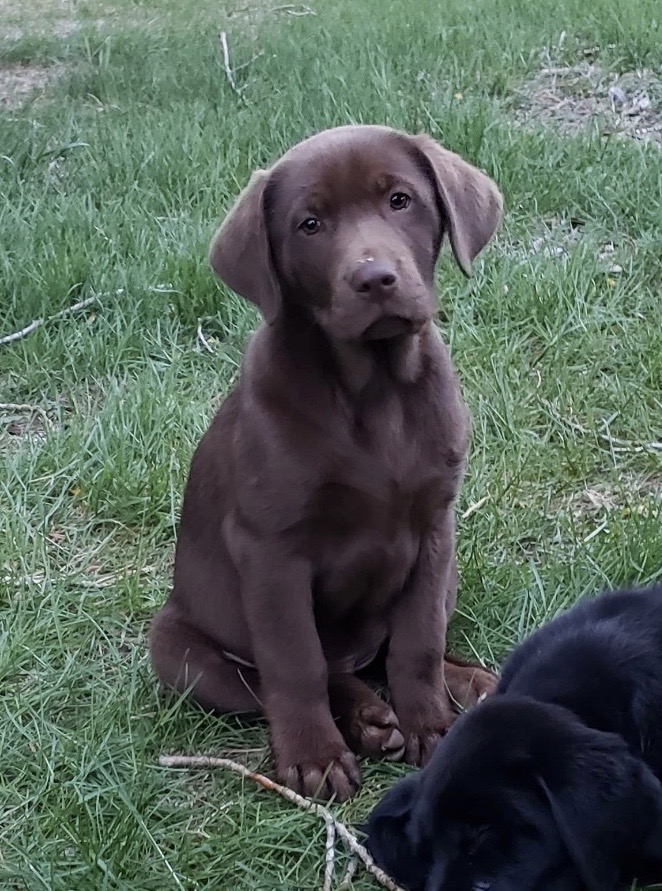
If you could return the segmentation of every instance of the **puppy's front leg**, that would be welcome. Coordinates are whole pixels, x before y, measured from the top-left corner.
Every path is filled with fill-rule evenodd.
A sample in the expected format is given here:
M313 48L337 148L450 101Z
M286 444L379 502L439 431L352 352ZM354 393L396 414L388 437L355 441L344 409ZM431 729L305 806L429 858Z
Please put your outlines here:
M253 653L259 672L265 711L270 724L272 747L278 777L282 782L304 795L348 799L356 790L361 780L356 758L345 743L331 716L328 692L328 669L315 625L311 591L312 569L307 562L261 543L251 542L250 560L241 561L242 599L251 636Z
M391 697L405 740L405 759L412 764L420 765L426 763L438 741L452 723L454 714L444 681L444 657L448 613L452 609L455 590L455 540L453 515L451 508L445 509L434 529L423 539L417 563L402 597L398 598L390 618L389 645L386 668Z

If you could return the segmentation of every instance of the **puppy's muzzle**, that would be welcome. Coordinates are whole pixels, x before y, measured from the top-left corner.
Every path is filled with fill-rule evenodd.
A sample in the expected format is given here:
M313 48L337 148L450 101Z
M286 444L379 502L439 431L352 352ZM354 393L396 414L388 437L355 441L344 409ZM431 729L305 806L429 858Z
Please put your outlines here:
M426 320L416 319L410 319L402 316L394 315L385 315L380 318L369 326L364 333L363 337L367 340L383 340L416 333L421 330Z
M399 283L399 277L394 263L386 259L376 259L370 256L360 263L351 278L351 285L357 293L381 302L387 299L397 290Z

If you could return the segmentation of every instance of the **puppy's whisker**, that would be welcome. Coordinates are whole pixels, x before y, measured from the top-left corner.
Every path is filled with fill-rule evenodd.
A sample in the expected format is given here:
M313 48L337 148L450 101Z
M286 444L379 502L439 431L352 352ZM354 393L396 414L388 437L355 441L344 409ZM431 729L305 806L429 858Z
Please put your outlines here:
M237 673L242 683L247 690L260 708L262 710L264 710L264 706L262 702L246 679L240 668L238 668Z

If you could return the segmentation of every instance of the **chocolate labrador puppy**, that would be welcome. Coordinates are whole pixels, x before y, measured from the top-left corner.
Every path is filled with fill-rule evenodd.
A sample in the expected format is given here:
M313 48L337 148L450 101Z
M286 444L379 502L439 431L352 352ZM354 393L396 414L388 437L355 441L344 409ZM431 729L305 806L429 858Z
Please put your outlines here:
M495 695L460 719L439 746L428 767L396 784L373 811L367 828L368 844L375 858L403 887L415 891L614 891L634 879L661 881L662 875L662 585L643 591L621 591L584 601L537 632L516 649L506 664Z
M248 344L239 378L195 451L186 488L177 543L172 595L153 621L150 644L153 666L165 686L191 692L200 705L219 712L264 711L268 717L277 775L303 794L349 798L360 782L355 753L424 762L454 718L453 702L470 703L494 685L489 672L445 658L446 627L456 600L453 505L463 475L469 423L452 363L435 327L434 267L445 235L464 273L495 232L501 217L501 196L490 178L425 136L414 137L379 126L347 126L323 132L293 147L269 170L256 172L212 241L210 263L223 283L258 306L265 320ZM356 674L373 662L384 649L389 705Z

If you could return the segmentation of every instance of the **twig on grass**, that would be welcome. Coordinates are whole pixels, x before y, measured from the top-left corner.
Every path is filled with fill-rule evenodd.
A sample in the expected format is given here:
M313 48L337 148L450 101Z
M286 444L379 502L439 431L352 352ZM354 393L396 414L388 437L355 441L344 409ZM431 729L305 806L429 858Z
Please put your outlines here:
M202 347L208 352L213 354L214 350L213 349L208 342L202 330L202 323L200 322L197 329L197 338Z
M652 441L644 443L633 443L627 440L611 435L608 422L602 421L607 433L599 433L590 430L577 423L566 419L566 422L569 427L582 435L586 436L591 434L596 435L601 440L609 445L611 451L615 453L640 453L648 451L662 451L662 441Z
M325 849L325 870L323 887L323 891L332 891L335 862L335 845L336 837L335 828L333 822L327 820L327 833Z
M295 16L305 16L310 15L315 16L317 12L305 5L298 5L286 4L271 8L271 12L285 12L290 15Z
M539 74L551 76L558 76L583 75L587 73L585 67L579 66L572 66L564 67L548 67L540 69Z
M354 834L323 805L303 797L292 790L275 782L264 775L255 772L241 764L228 759L206 756L160 755L159 764L164 767L194 769L227 769L253 781L264 789L275 792L302 809L313 813L325 821L327 828L327 845L329 836L329 826L331 825L336 836L340 837L349 850L361 860L367 871L384 887L391 891L403 891L383 870L376 865L369 852L358 840Z
M239 96L241 95L241 91L238 87L235 80L233 71L230 62L229 50L226 31L222 31L220 34L220 40L223 59L223 66L227 79L232 90Z
M42 319L36 319L24 328L12 334L0 338L0 344L7 344L27 336L43 324L44 320Z
M264 51L260 51L247 61L241 64L234 67L234 74L248 67L264 55Z
M50 420L45 409L40 406L27 403L0 403L0 411L12 411L40 415L46 427L50 426Z
M85 589L104 589L115 586L122 581L126 581L139 575L148 575L154 571L152 566L144 566L140 570L130 567L121 573L110 572L93 574L89 568L88 575L74 571L61 577L69 586ZM42 570L31 575L19 576L15 577L11 575L0 576L0 581L18 587L30 585L42 585L49 581L49 576Z
M93 295L44 319L44 318L34 320L24 328L18 331L0 338L0 345L4 345L26 337L38 328L47 323L60 319L77 312L89 306L97 301L97 296Z
M586 544L588 543L608 528L608 522L605 520L596 528L591 532L583 539L583 543Z
M490 498L490 494L487 494L480 499L476 502L470 505L464 512L461 516L461 520L466 520L476 512L482 508Z
M341 881L338 891L343 891L343 889L349 888L350 885L358 867L359 862L357 856L352 856L349 862L345 873Z

